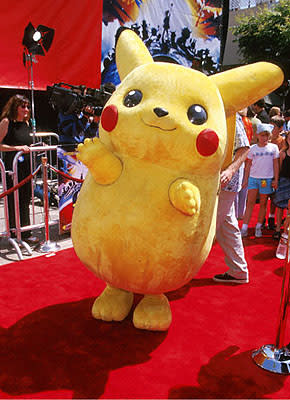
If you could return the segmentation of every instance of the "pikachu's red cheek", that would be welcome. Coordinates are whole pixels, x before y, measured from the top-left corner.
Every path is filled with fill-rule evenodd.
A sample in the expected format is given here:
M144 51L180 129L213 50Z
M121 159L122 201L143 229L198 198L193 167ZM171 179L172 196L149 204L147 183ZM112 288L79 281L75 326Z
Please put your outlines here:
M110 132L116 127L118 119L118 111L117 106L116 106L112 104L104 108L104 109L101 115L101 124L104 130Z
M196 145L198 152L203 156L209 156L215 153L217 150L219 143L219 139L215 131L214 131L210 129L205 129L199 133L197 138Z

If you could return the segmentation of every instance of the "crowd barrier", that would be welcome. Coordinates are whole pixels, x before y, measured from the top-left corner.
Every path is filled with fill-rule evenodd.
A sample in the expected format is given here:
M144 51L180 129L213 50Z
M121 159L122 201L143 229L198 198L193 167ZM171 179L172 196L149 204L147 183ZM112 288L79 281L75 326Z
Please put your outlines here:
M30 246L25 241L21 240L21 233L30 230L41 228L45 227L45 241L38 250L42 252L50 252L58 249L58 245L49 240L49 225L57 223L60 221L49 221L48 183L52 184L55 179L55 173L61 173L52 164L57 165L57 147L59 136L53 132L37 132L30 135L35 135L33 146L30 147L30 168L31 174L21 182L18 181L18 162L24 153L20 151L16 154L13 160L12 171L7 171L4 162L0 158L0 166L2 187L3 191L0 195L0 199L3 198L4 228L1 227L0 237L7 238L8 244L12 246L15 250L19 260L23 259L22 250L26 251L28 255L32 255L32 251ZM21 226L20 220L19 189L21 186L30 181L31 187L31 207L32 211L31 216L31 224L28 226ZM40 180L43 188L43 207L44 221L36 223L36 210L34 188L37 183L37 179ZM11 229L9 221L8 202L7 194L14 193L15 223L15 228ZM7 190L6 174L12 175L13 187ZM38 173L41 168L42 171L41 178ZM12 230L16 237L11 237ZM52 144L54 141L55 145Z
M52 146L59 143L59 135L54 132L36 132L29 135L34 136L34 143L38 144L36 143L42 144L42 140L44 140L46 145ZM56 154L54 155L52 150L48 151L48 161L50 164L54 164L54 160L56 160ZM53 179L52 172L53 171L49 170L49 177L47 177L51 180Z
M19 182L18 179L18 164L19 160L23 155L22 151L17 152L13 160L12 171L6 171L3 161L1 159L1 174L3 190L0 197L4 199L4 215L5 231L0 232L0 236L8 238L8 243L13 246L17 253L19 260L23 260L23 255L20 249L25 249L29 255L32 255L32 251L30 246L26 242L21 239L21 233L30 230L44 227L49 230L47 226L49 217L49 212L48 208L44 209L44 213L46 213L44 222L36 223L35 201L34 190L34 185L36 177L42 167L42 181L44 181L44 172L43 165L34 166L35 154L44 155L46 160L48 152L55 152L55 159L56 155L57 145L52 146L46 145L40 145L38 146L34 146L30 148L30 168L31 174L26 177L23 181ZM30 182L32 195L31 199L32 211L32 223L27 226L21 226L20 219L19 188L24 184L28 183ZM7 195L14 192L15 225L15 228L10 229L9 219ZM7 190L6 173L11 174L13 182L13 187ZM47 194L47 177L46 175L45 184L43 183L44 192ZM15 233L16 238L15 239L11 237L11 230ZM46 203L46 199L44 199L44 204Z
M6 237L10 245L14 248L17 253L19 261L23 259L23 255L20 249L25 249L29 255L33 255L30 247L26 242L21 240L21 233L30 230L41 228L45 228L45 239L38 250L45 253L54 251L59 249L58 244L50 241L49 234L49 225L60 222L58 221L49 221L49 201L48 186L54 181L53 176L61 175L72 180L82 184L83 180L69 175L59 169L51 164L57 164L57 151L58 145L51 145L53 137L58 143L58 135L52 132L38 132L34 135L40 139L45 139L51 144L46 144L41 141L40 143L34 141L34 145L30 147L30 175L20 182L18 180L18 163L23 154L22 150L16 154L13 160L12 171L7 171L2 160L0 159L1 178L3 191L0 195L0 199L4 199L4 219L5 227L3 231L0 231L0 237ZM32 223L28 226L21 226L20 219L19 187L30 181L31 189ZM35 202L34 187L36 183L38 173L41 169L42 173L40 178L43 189L43 203L44 221L40 223L36 222ZM15 224L15 228L11 229L9 222L8 202L7 195L14 192ZM6 174L11 174L13 181L13 187L7 190ZM36 155L41 157L41 163L36 161ZM11 231L15 233L15 239L11 237Z
M11 238L9 221L8 206L8 199L6 194L4 197L4 216L5 230L2 232L0 234L1 237L7 237L8 241L8 242L15 250L19 259L23 259L23 256L21 252L20 247L18 243L15 239ZM3 194L7 192L6 173L5 166L2 160L0 159L1 178L3 190ZM29 255L32 255L32 251L29 245L25 242L23 242L23 245Z

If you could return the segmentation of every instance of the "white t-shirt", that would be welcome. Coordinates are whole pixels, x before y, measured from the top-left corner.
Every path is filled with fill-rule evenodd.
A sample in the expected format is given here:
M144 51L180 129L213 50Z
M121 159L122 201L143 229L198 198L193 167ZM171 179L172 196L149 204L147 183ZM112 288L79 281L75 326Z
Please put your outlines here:
M279 157L279 150L277 145L272 143L268 143L265 147L259 147L257 143L251 146L249 153L247 157L248 159L252 160L252 164L250 170L250 177L262 179L273 178L274 176L273 160Z

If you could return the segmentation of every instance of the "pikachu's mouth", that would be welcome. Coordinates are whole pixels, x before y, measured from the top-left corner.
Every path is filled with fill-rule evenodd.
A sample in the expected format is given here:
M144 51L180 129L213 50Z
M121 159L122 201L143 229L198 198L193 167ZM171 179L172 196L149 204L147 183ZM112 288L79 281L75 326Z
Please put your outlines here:
M146 122L145 122L143 118L142 121L145 125L150 127L153 128L159 129L165 132L171 132L176 130L178 128L172 125L171 121L163 121L163 123L157 124Z

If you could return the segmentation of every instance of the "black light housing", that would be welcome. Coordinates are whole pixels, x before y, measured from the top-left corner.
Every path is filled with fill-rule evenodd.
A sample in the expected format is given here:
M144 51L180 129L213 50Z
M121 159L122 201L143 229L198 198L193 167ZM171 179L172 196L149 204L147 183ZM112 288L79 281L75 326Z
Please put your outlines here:
M55 29L50 28L43 25L38 25L36 29L33 26L31 22L25 27L22 43L30 55L40 55L44 56L46 52L50 49L54 36Z

